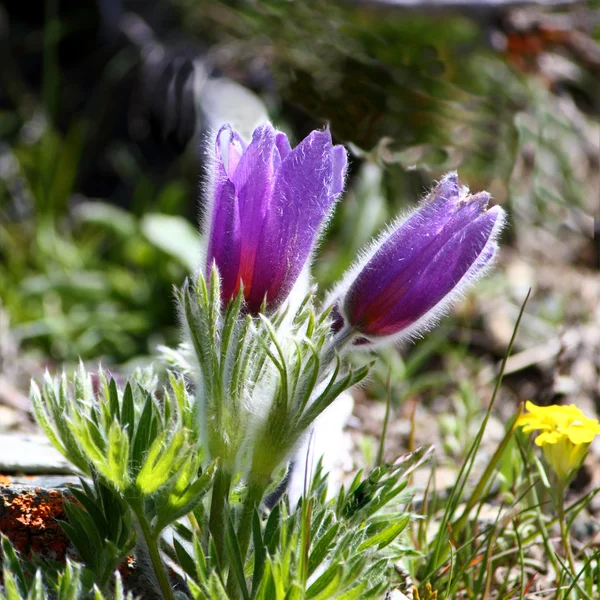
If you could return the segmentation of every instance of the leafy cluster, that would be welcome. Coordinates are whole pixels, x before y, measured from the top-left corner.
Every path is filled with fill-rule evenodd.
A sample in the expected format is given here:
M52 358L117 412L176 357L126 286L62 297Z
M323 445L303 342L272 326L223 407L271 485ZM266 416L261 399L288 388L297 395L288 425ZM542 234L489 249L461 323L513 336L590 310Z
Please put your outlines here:
M382 595L396 577L394 563L408 552L398 541L411 518L397 498L407 485L406 474L426 458L420 451L398 465L381 466L364 478L360 473L349 487L330 500L325 476L318 472L298 505L290 508L284 496L269 513L264 503L281 483L289 454L320 413L342 392L364 378L370 365L354 369L344 365L338 355L336 337L331 335L329 311L316 312L311 294L291 313L289 306L269 315L245 315L242 292L226 306L221 303L218 277L214 272L208 283L201 275L184 285L178 297L190 341L176 350L165 351L173 364L181 365L180 376L171 371L163 388L151 369L137 371L123 384L102 370L91 376L81 364L73 377L46 375L40 389L34 382L31 395L36 418L53 444L82 475L80 485L73 487L63 527L73 544L82 566L70 566L60 581L73 598L98 598L116 591L114 573L131 556L135 556L135 583L125 582L131 592L168 598L375 598ZM13 597L30 598L41 589L52 597L52 569L45 565L37 575L35 564L27 566L36 587L15 586ZM17 560L12 550L4 560Z
M369 368L344 369L330 339L331 333L328 310L318 315L315 311L313 294L309 294L294 315L287 307L268 318L262 313L257 320L243 313L243 295L242 291L224 310L221 305L219 276L214 268L208 287L202 274L193 282L187 282L179 296L198 366L197 394L206 420L203 424L211 455L220 457L225 469L247 468L268 478L290 452L318 415L344 391L363 379ZM250 465L244 465L239 451L253 449Z
M3 560L3 589L0 589L0 599L5 600L45 600L49 597L58 600L75 600L80 597L85 587L82 568L79 564L67 561L63 571L53 573L46 569L46 577L42 577L42 571L38 570L32 578L23 568L23 560L19 558L6 538L2 537L1 544ZM98 587L94 585L87 596L96 600L133 600L134 596L129 592L125 592L120 574L116 572L113 578L110 592L105 594Z

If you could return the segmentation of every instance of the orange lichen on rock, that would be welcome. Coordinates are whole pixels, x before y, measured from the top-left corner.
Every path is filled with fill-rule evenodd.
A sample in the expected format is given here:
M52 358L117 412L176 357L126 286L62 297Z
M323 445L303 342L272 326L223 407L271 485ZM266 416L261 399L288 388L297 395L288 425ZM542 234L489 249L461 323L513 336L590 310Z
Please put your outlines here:
M11 478L5 475L1 474L0 475L0 485L5 485L7 486L11 484L12 482Z
M0 502L0 531L7 536L16 549L28 556L34 553L46 558L57 561L64 561L70 546L70 542L58 523L56 519L65 519L64 498L59 490L43 490L39 488L32 490L21 490L12 492L5 488Z

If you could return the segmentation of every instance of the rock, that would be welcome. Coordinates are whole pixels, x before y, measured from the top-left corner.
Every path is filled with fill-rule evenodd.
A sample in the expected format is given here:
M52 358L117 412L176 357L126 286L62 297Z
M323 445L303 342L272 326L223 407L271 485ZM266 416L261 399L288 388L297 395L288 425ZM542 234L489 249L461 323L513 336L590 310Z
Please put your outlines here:
M31 434L33 435L4 433L0 435L0 473L9 474L15 473L36 474L71 474L75 471L68 461L55 449L44 435Z
M57 520L65 518L64 506L65 496L68 492L64 480L58 477L55 486L47 488L39 486L49 481L37 480L27 483L18 483L6 476L0 476L0 533L6 535L15 548L26 556L36 555L42 558L63 562L67 556L72 556L73 550L68 538L61 528Z

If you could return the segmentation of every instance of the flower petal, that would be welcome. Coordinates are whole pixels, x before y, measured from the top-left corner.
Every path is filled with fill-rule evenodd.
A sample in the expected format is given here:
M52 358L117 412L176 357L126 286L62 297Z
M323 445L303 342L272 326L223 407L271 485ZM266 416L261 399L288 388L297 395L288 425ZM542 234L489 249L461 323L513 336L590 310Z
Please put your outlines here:
M216 140L216 154L230 179L235 172L241 158L246 149L246 145L242 138L236 132L231 129L230 125L226 124L218 132Z
M286 134L282 132L278 132L276 135L276 145L278 149L282 162L287 157L292 150L288 138Z
M254 284L254 273L259 242L269 208L275 178L275 174L280 163L280 158L275 143L275 132L271 125L267 123L254 131L252 141L244 153L235 171L232 181L235 187L236 200L239 207L239 217L243 230L238 283L240 278L244 283L244 293L247 299L251 294Z
M347 166L347 153L344 147L340 145L333 147L333 185L332 192L337 195L343 191Z
M279 168L270 206L265 220L255 263L255 279L261 284L256 286L257 291L267 289L268 302L275 307L288 295L307 261L319 230L335 201L333 174L334 165L333 150L329 131L314 131L297 146L284 160ZM254 293L246 299L251 307L260 304L264 298Z
M492 259L495 252L495 243L489 244L500 212L493 210L484 212L490 195L480 194L463 199L456 195L459 191L454 176L443 179L434 192L433 197L390 235L364 267L350 287L344 305L345 315L363 334L381 336L391 335L408 327L432 309L452 291L473 266L477 265L479 271Z
M216 262L222 282L221 291L222 297L230 297L234 295L238 278L241 250L241 228L240 217L233 184L223 175L216 181L214 193L214 203L207 256L206 271L206 277L210 276L213 262Z

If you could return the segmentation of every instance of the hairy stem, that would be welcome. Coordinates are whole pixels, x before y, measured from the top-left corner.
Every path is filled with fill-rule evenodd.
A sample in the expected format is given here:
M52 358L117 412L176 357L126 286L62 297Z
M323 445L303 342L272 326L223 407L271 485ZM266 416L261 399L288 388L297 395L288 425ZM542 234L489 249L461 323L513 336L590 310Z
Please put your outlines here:
M335 359L336 354L341 354L345 347L356 335L356 330L352 327L346 326L335 334L335 335L326 346L321 354L321 371L319 379L321 379L324 373L326 373Z
M163 600L175 600L172 588L160 555L159 546L159 536L154 534L150 525L145 516L141 502L131 505L135 515L142 535L145 548L149 558L157 581L160 589Z
M213 487L209 520L209 529L214 542L221 569L224 569L226 565L225 524L225 506L228 502L232 476L230 472L225 470L219 465L215 474L215 478Z

